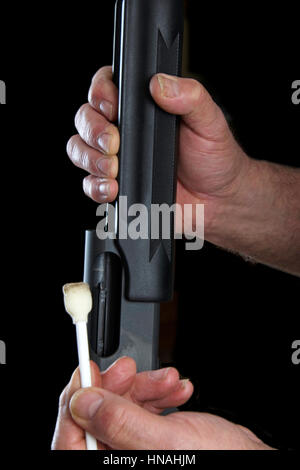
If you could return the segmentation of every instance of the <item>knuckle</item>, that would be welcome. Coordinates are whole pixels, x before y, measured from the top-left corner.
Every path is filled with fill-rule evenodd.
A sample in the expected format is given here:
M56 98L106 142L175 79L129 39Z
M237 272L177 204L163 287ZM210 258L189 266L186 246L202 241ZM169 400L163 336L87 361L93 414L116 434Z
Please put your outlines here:
M84 109L83 107L82 113L77 120L76 125L78 131L80 136L85 143L92 146L97 146L97 140L101 131L101 127L102 123L98 122L96 118L92 118L92 115L87 115L90 108L90 106L88 103Z
M67 395L68 391L68 387L67 385L61 393L59 397L59 408L62 408L66 406L67 402Z
M75 147L77 139L77 135L74 135L68 140L66 148L68 156L69 156L71 159L74 152Z
M89 105L87 102L80 107L75 116L75 125L78 130L78 126L79 127L83 117L85 116L87 109L87 108Z
M107 98L112 94L112 82L107 79L108 78L101 77L96 80L98 81L93 82L90 88L88 95L88 100L91 106L98 110L99 110L99 106L101 101L107 99L105 100L109 100L111 98Z
M193 92L193 97L196 102L200 102L206 99L207 95L207 93L203 85L198 81L194 79L191 79L192 88Z
M98 132L96 128L91 124L93 123L87 123L84 130L83 135L83 139L87 144L91 144L96 146L97 142Z
M96 72L92 78L92 82L99 79L99 77L100 77L112 71L112 67L110 66L103 66Z
M96 202L101 203L102 201L101 195L99 193L99 178L97 178L91 175L87 176L89 177L84 178L83 183L83 190L86 196Z
M92 141L96 143L102 131L102 127L106 128L104 124L100 122L90 121L88 126L87 127L87 134L88 136L91 140Z
M88 95L88 102L94 107L98 106L97 105L97 97L95 89L96 88L92 85L89 90Z
M98 78L93 81L89 91L89 97L93 97L95 98L101 96L102 93L106 86L108 81L107 80L106 78L102 76L98 76Z
M88 101L92 107L99 109L98 108L99 103L101 100L101 98L103 94L104 85L105 81L103 78L100 78L96 81L91 84L88 94Z
M83 179L83 190L86 195L90 197L92 197L93 187L92 182L90 177L87 177Z
M84 170L88 171L90 166L90 163L88 151L83 151L81 154L80 160L81 162L81 166Z

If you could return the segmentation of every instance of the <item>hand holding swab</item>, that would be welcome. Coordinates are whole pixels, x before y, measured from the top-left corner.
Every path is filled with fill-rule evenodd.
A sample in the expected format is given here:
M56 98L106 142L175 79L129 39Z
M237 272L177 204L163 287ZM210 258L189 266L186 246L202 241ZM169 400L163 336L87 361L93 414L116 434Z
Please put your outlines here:
M72 318L73 322L76 326L77 345L80 371L81 385L84 388L92 386L91 379L91 375L88 340L87 329L87 323L88 315L92 308L92 298L89 286L88 284L82 282L80 283L70 283L63 286L64 300L65 308ZM87 450L97 450L97 442L95 438L88 433L86 433L86 440Z

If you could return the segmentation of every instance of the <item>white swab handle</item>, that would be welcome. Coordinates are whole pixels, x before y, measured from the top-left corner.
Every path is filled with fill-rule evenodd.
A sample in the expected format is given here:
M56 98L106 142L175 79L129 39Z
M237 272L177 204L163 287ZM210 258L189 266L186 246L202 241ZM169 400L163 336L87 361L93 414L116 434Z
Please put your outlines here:
M79 363L81 383L81 387L84 388L92 386L91 375L90 363L89 350L87 330L86 322L82 321L76 322L76 329L77 343ZM97 450L97 442L95 438L86 432L86 442L87 450Z

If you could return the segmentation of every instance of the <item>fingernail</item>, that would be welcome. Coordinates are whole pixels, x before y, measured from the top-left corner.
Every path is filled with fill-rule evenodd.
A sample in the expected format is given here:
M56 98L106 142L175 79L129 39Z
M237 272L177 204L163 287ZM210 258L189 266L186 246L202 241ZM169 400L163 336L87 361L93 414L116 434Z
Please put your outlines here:
M104 397L100 393L96 392L81 390L75 394L72 399L70 404L72 413L80 418L85 420L89 420L93 418L102 404Z
M180 92L177 78L159 74L157 77L161 90L161 94L165 97L169 98L173 98L179 96Z
M102 182L101 184L100 182L99 189L99 193L103 196L108 197L109 195L110 190L110 186L109 183Z
M113 111L113 104L106 100L103 100L100 104L100 111L110 120L112 119Z
M98 144L103 153L108 154L110 149L111 139L112 141L112 135L107 133L103 133L98 139Z
M98 168L104 175L109 176L110 176L111 172L112 162L111 158L102 158L98 160L97 165Z
M149 377L154 380L161 380L165 379L168 373L169 369L170 368L165 368L163 369L162 369L151 371L148 372Z
M190 379L182 379L184 380L180 380L180 383L182 388L186 388L187 384L188 386L189 380Z

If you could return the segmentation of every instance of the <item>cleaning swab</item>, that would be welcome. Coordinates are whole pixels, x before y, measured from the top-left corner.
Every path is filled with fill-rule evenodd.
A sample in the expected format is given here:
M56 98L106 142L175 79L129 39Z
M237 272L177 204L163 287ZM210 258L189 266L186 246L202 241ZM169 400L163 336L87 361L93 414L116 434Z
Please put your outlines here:
M89 352L87 329L87 323L88 315L92 308L92 298L90 289L88 284L80 282L82 283L70 283L63 286L64 300L65 308L72 318L76 328L77 345L79 362L81 385L82 388L90 387L92 385ZM86 432L86 442L87 450L97 450L97 442L95 438Z

